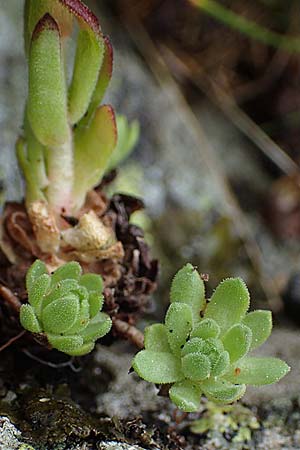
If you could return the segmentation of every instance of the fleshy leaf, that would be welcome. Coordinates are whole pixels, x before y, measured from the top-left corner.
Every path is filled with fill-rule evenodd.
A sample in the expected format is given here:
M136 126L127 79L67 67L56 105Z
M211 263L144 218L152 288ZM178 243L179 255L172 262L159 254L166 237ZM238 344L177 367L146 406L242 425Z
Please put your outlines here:
M225 279L216 289L206 309L204 316L206 318L211 318L217 322L221 329L221 335L223 334L233 325L240 322L244 317L249 307L249 292L243 280L239 278Z
M67 354L71 351L73 351L81 347L83 343L83 340L81 336L77 335L64 336L49 334L48 332L47 337L47 338L52 347Z
M184 381L175 383L169 390L169 395L172 402L176 404L177 407L186 412L195 412L199 410L200 404L201 390L199 386L191 381L186 380Z
M113 50L110 42L108 37L104 37L104 55L102 65L98 75L98 78L96 86L89 106L87 115L81 121L79 126L85 126L87 125L102 101L106 90L109 84L112 75L113 63Z
M230 363L230 359L228 351L224 351L219 354L219 356L216 360L212 366L211 375L216 376L220 376L226 373L228 370Z
M84 341L85 342L94 340L98 339L102 337L110 331L112 324L112 322L110 318L107 314L99 312L90 322L86 328L81 332L81 336L83 337Z
M206 344L204 339L198 338L192 338L194 339L189 339L184 346L181 351L181 356L185 356L188 354L193 353L197 353L204 352L202 351L206 348Z
M88 300L87 296L86 298L83 298L80 302L79 314L77 319L71 328L70 327L66 333L68 335L77 334L83 330L88 326L90 318L89 310L90 306Z
M19 166L21 169L26 182L26 208L35 201L45 201L45 196L41 189L37 180L35 176L35 171L33 166L29 163L27 155L27 146L24 139L19 138L16 143L16 154L18 161Z
M38 23L33 33L29 55L29 82L28 105L27 109L29 121L33 131L36 136L41 143L46 146L53 147L59 146L68 141L70 133L67 116L67 106L65 82L64 68L61 53L59 29L54 19L47 13Z
M168 342L167 331L165 325L157 323L146 327L144 334L144 345L146 350L151 350L157 352L171 352L171 350Z
M75 178L76 182L74 188L74 209L77 210L83 204L86 193L96 185L104 174L106 168L113 150L117 141L117 133L115 120L115 116L113 110L110 106L105 105L97 109L97 110L89 126L87 127L78 129L75 135Z
M69 91L69 114L71 123L74 124L78 122L83 116L87 110L89 104L98 78L98 74L102 63L104 52L104 45L102 36L99 34L95 34L90 28L80 29L79 33L76 52L73 76Z
M59 4L59 0L25 0L24 17L24 27L25 47L26 53L28 53L31 39L32 33L38 21L48 12L56 21L59 25L60 30L63 36L68 36L72 30L73 18L69 11L65 8Z
M73 350L69 350L68 353L69 355L74 356L82 356L91 352L95 346L95 342L93 341L85 343L82 346L77 348Z
M107 168L107 172L119 166L121 162L129 156L133 150L139 138L140 130L139 122L135 121L129 124L127 118L121 115L117 115L116 121L117 123L118 140L115 148L109 161L109 164Z
M200 276L197 270L190 264L186 264L183 268L178 271L175 276L171 285L170 298L171 303L178 302L184 303L190 305L193 312L194 320L200 319L200 312L203 308L205 303L205 290L203 281Z
M274 383L278 381L289 372L290 368L285 362L277 358L267 357L245 357L234 366L230 372L226 375L226 379L234 383L242 383L256 386L270 384Z
M51 277L51 283L53 287L56 283L57 283L67 279L73 279L77 281L78 281L81 275L81 271L82 271L80 264L77 262L73 261L65 264L55 270Z
M209 358L203 354L199 353L190 353L182 358L182 368L186 378L196 381L204 380L209 377L211 368L211 364Z
M85 287L89 292L94 291L99 292L97 293L102 293L103 289L103 281L101 276L97 274L92 273L88 273L83 275L82 275L79 281L79 284Z
M247 326L252 330L252 336L253 334L250 350L254 349L258 347L266 341L270 335L272 330L272 315L271 311L261 310L257 310L247 314L243 320L243 323Z
M223 337L222 340L224 347L224 349L228 351L230 358L230 362L232 363L240 359L247 354L250 348L252 339L252 332L250 328L245 325L241 324L236 324L231 327Z
M22 326L27 330L33 333L39 333L41 332L41 328L37 318L35 314L34 310L31 305L27 304L21 306L20 313L20 321Z
M30 294L31 289L38 277L39 277L44 274L48 273L45 263L40 260L36 260L31 266L28 270L26 276L26 288L29 294Z
M78 298L74 295L70 295L59 299L50 303L47 307L43 309L42 314L42 319L44 330L51 333L56 334L64 333L65 332L72 327L77 320L79 315L79 303Z
M89 297L90 313L90 318L92 318L96 316L97 314L102 308L104 302L104 298L103 294L100 294L94 291L89 293Z
M218 403L231 403L241 398L244 394L246 389L245 385L233 384L229 382L222 380L218 379L210 380L204 381L201 385L203 391L207 398L212 400Z
M175 354L180 355L181 348L185 343L191 331L193 319L192 314L192 310L190 306L184 303L174 303L170 305L170 306L166 314L165 323L167 329L168 341L172 351Z
M76 280L72 279L68 279L60 281L59 281L47 296L43 299L42 306L43 310L45 308L52 302L66 296L73 291L77 292L78 286Z
M48 291L49 287L50 287L51 279L49 275L48 274L44 274L42 275L36 279L30 291L30 293L28 297L28 300L31 305L35 310L38 317L40 317L40 314L42 306L42 302L44 297Z
M216 321L212 319L208 318L207 318L196 324L191 334L191 338L197 337L205 339L210 338L216 338L218 337L220 332L220 328Z
M135 371L141 378L154 383L160 384L171 383L183 380L184 379L184 375L181 369L181 360L170 353L166 352L156 352L148 350L142 350L134 357L132 366Z

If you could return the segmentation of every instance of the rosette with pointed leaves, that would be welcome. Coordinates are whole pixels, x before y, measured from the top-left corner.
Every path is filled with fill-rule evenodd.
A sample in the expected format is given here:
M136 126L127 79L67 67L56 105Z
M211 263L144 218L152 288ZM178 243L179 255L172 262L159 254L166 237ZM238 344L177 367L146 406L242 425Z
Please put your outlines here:
M198 272L191 264L187 264L176 275L173 281L170 294L171 304L166 314L165 323L151 325L145 329L145 350L140 351L133 360L133 368L142 379L158 384L171 384L169 392L170 399L181 409L188 412L198 411L201 394L218 403L230 403L240 398L245 393L246 385L263 385L278 382L289 370L288 364L278 358L249 357L247 352L259 346L269 337L272 327L271 311L258 310L248 313L249 303L249 293L245 284L241 279L227 279L218 286L209 301L205 300L204 284Z
M23 327L30 332L44 335L52 347L70 355L79 356L89 353L94 347L95 341L109 332L111 327L111 320L109 316L101 311L103 303L102 289L103 285L101 276L94 274L82 274L80 265L76 262L70 262L57 269L52 275L48 274L45 264L37 259L27 273L26 282L29 304L22 305L20 312L20 320Z

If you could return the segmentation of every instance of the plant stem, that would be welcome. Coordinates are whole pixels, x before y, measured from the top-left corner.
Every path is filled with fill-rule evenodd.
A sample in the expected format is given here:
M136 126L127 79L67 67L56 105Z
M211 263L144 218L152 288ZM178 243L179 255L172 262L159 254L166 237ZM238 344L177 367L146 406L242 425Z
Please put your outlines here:
M50 207L58 214L64 213L70 215L71 209L73 182L73 144L71 131L70 129L68 140L60 146L51 148L47 150L47 169L49 184L47 191L47 196Z
M262 42L273 47L282 49L292 53L295 52L300 52L300 37L286 36L270 30L240 15L221 5L216 0L190 0L190 2L211 16L233 29L234 29L251 38Z

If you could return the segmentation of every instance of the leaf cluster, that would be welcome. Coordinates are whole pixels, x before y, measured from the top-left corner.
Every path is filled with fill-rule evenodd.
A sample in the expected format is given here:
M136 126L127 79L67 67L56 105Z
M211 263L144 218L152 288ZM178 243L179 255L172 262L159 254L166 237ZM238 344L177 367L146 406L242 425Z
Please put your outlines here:
M79 0L25 0L25 22L24 26L25 46L28 59L28 98L25 112L24 127L24 136L17 142L17 156L26 180L27 193L26 194L27 206L36 201L45 201L55 210L63 208L69 213L76 213L84 202L86 193L96 185L109 167L117 162L133 148L138 134L138 127L134 122L131 127L121 118L117 127L114 109L109 105L100 106L112 75L113 61L113 51L108 37L103 35L97 17ZM75 21L77 23L78 33L75 56L71 81L68 82L65 39L72 36ZM120 129L122 138L117 149L117 128ZM116 147L117 153L111 164L110 161Z
M170 295L171 304L167 311L164 324L153 324L145 329L145 349L136 354L132 365L137 374L145 380L158 384L171 384L169 391L170 398L180 409L189 412L198 410L202 393L209 399L217 403L228 404L242 397L247 385L262 385L277 382L290 370L285 362L276 358L249 357L248 352L258 347L269 337L272 327L271 312L262 310L248 312L250 302L248 289L240 278L227 279L220 283L208 302L205 298L204 284L198 272L191 264L187 264L176 275L172 283Z
M52 275L48 274L45 264L37 259L26 274L26 285L29 304L22 305L20 312L20 322L25 329L33 333L43 334L47 338L48 342L52 347L70 355L83 355L90 352L94 347L95 341L109 332L111 327L111 320L109 316L101 311L104 299L102 294L103 284L101 276L96 274L82 274L80 265L76 262L68 262L54 271Z

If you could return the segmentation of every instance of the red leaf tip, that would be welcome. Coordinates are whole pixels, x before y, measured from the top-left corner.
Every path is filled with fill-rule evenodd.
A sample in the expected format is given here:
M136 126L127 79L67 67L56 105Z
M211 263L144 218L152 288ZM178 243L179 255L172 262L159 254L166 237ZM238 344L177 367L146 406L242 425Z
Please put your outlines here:
M97 18L87 6L79 0L59 0L60 3L68 9L70 13L74 14L77 18L83 20L94 32L98 34L101 33L101 30L99 22Z
M51 30L57 32L59 35L59 28L57 23L53 17L48 13L46 13L38 22L36 25L32 34L32 40L34 40L39 37L40 33L44 31L45 30Z

